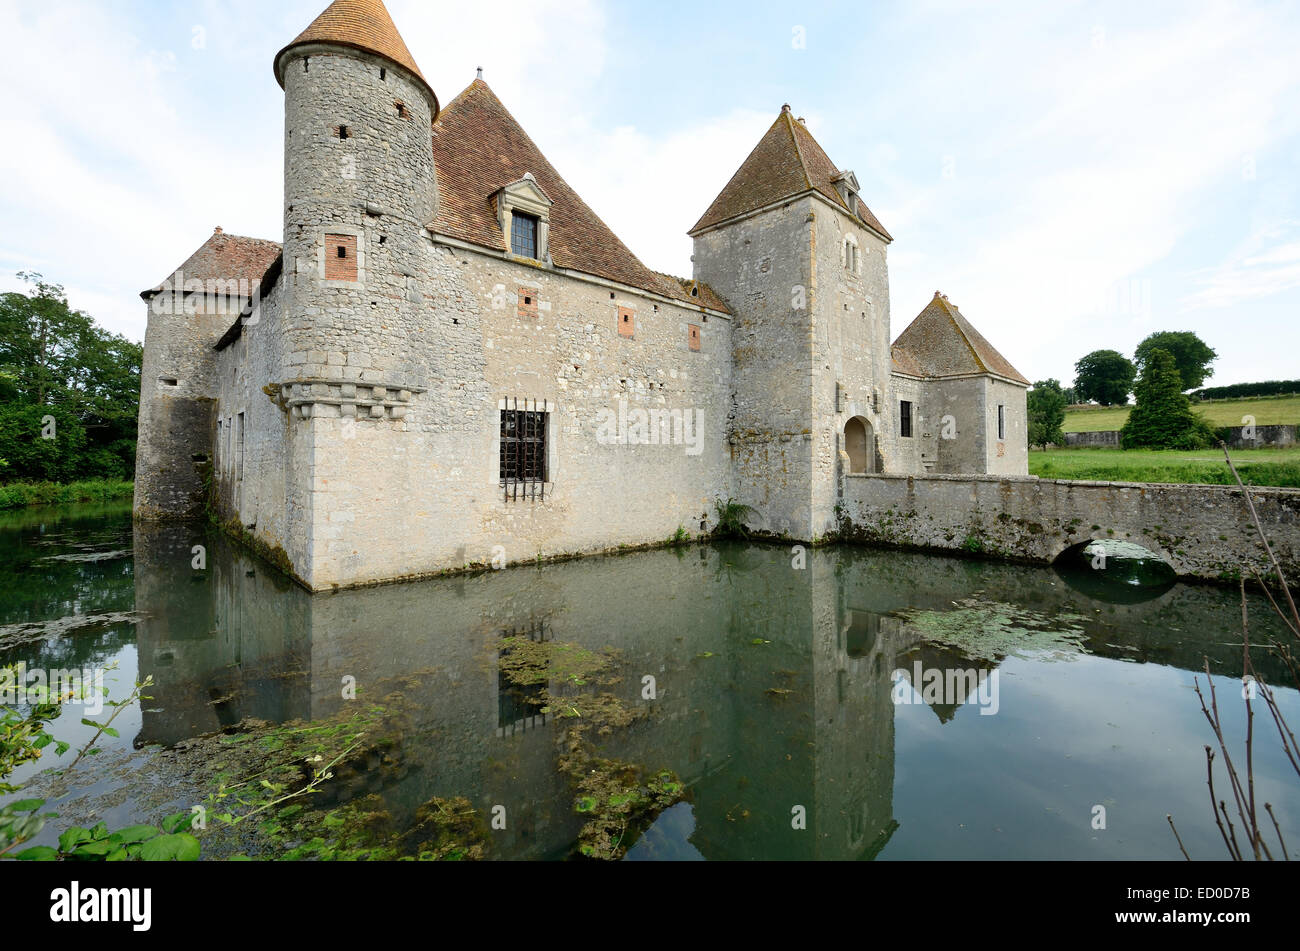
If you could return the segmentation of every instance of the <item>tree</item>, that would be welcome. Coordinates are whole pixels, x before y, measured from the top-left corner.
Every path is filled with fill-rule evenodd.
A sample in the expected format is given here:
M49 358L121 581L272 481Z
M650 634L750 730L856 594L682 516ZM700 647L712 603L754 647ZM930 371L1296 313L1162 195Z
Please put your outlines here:
M133 472L142 356L142 346L96 326L88 315L70 308L62 287L45 282L39 274L19 273L31 288L28 294L13 292L0 294L0 460L0 480L29 479L64 481L80 478L129 478Z
M1200 387L1210 372L1210 366L1217 357L1217 353L1200 339L1195 333L1187 331L1179 332L1162 331L1151 334L1138 345L1135 352L1135 362L1140 372L1144 369L1156 349L1167 351L1173 358L1182 383L1181 387L1183 391Z
M1063 427L1067 402L1067 398L1058 380L1050 379L1035 383L1027 395L1028 429L1028 441L1031 446L1045 446L1049 443L1060 445L1064 443Z
M1189 399L1181 390L1182 381L1172 354L1157 348L1148 353L1144 369L1137 382L1135 390L1136 404L1120 433L1121 447L1126 450L1138 448L1192 450L1207 447L1213 443L1213 431L1206 420L1193 412Z
M1083 401L1094 401L1103 405L1125 405L1132 389L1136 371L1135 365L1116 350L1099 350L1086 355L1076 363L1075 395Z

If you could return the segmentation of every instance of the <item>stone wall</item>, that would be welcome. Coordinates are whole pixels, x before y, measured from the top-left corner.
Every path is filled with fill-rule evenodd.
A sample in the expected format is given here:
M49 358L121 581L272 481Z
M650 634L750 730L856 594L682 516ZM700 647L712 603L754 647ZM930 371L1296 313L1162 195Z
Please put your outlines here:
M216 360L213 347L241 310L242 301L196 294L187 303L183 289L166 289L149 302L142 371L134 498L136 517L147 520L198 516L203 510L204 473L211 459L217 390Z
M835 529L834 509L840 473L847 462L845 432L849 420L858 419L867 430L866 460L869 471L895 471L899 442L895 400L891 387L891 336L887 254L888 244L842 210L821 200L813 203L814 268L811 277L810 315L813 345L812 417L813 421L812 524L810 538L822 537ZM857 250L846 255L846 244Z
M727 302L734 316L729 357L735 394L730 433L736 498L760 510L765 529L775 533L810 534L812 521L810 488L815 448L812 404L814 364L810 311L816 306L814 242L815 219L813 199L801 198L694 239L694 278L708 284ZM816 451L825 451L825 435Z
M1218 430L1220 437L1225 439L1230 448L1240 449L1261 448L1281 448L1295 446L1299 440L1297 432L1300 428L1295 425L1257 425L1253 427L1236 426Z
M1065 446L1070 448L1083 447L1119 448L1119 431L1098 431L1077 433L1071 432L1065 433Z
M1235 579L1246 564L1265 572L1268 563L1239 488L1223 486L1115 483L958 476L914 477L881 475L847 477L840 511L842 536L845 540L971 553L1049 563L1070 547L1098 538L1111 538L1139 544L1164 558L1180 576L1209 580ZM1252 488L1251 493L1271 546L1291 578L1300 575L1300 489Z

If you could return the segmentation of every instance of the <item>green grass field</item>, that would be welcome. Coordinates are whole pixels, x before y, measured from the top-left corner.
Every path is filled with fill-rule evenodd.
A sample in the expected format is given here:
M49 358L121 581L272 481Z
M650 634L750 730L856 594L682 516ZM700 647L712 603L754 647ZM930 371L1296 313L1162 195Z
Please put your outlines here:
M1205 402L1194 405L1194 409L1208 418L1213 427L1241 426L1243 416L1254 415L1256 425L1300 424L1300 395L1251 398ZM1064 432L1089 432L1119 430L1127 420L1131 407L1125 406L1067 411L1064 427Z
M1093 481L1218 484L1236 484L1220 450L1169 451L1081 448L1029 452L1029 472L1042 478ZM1231 456L1246 484L1266 486L1300 487L1300 448L1278 449L1234 450Z

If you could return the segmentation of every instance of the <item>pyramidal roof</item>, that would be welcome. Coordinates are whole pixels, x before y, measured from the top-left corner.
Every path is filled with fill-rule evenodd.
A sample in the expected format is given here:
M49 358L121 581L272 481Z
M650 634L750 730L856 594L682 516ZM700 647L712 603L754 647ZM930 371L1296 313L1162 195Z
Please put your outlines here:
M350 47L380 56L404 68L418 78L432 97L436 112L437 100L432 88L423 75L396 27L382 0L335 0L297 38L277 54L275 62L276 79L284 86L282 64L284 53L298 46L315 43L326 43Z
M774 123L689 234L694 235L729 219L750 213L788 198L814 190L852 215L833 182L840 172L802 122L793 117L788 106L784 106ZM893 239L865 204L859 199L856 217L887 240Z
M430 231L501 252L508 249L494 203L499 190L530 175L552 203L549 217L549 251L557 267L597 276L696 306L705 306L725 312L726 308L708 287L661 274L648 269L583 201L556 170L483 80L478 78L444 109L434 128L433 146L440 196L438 217L429 226Z
M140 294L145 300L166 289L180 290L175 281L182 276L185 282L193 280L207 281L246 281L251 284L262 279L281 252L281 246L278 242L225 233L222 228L217 227L211 237L174 272L158 285Z
M929 304L902 333L891 347L896 371L916 376L934 378L991 374L1028 386L1029 382L983 337L945 296L937 291Z

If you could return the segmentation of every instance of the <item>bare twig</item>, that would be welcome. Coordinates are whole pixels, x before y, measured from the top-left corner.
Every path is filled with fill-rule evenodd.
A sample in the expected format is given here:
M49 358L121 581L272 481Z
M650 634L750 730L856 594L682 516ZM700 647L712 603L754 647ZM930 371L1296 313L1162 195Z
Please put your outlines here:
M1178 833L1171 814L1167 814L1167 820L1178 843L1180 849L1186 860L1191 861L1190 855L1187 852Z

